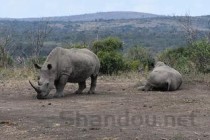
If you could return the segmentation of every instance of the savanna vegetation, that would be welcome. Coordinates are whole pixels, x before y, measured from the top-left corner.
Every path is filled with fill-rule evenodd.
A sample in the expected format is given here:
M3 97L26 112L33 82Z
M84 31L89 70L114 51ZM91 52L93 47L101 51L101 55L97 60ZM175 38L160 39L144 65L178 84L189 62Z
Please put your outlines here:
M200 17L187 17L159 17L139 19L113 20L103 20L68 22L69 21L22 21L0 20L0 108L0 131L1 139L100 139L104 140L129 139L163 139L179 140L204 139L209 140L210 135L209 130L210 115L209 111L210 103L210 98L209 94L210 86L210 33L210 16ZM97 54L101 62L101 74L98 78L96 95L79 95L73 94L79 87L75 84L68 84L65 88L65 98L57 99L52 98L54 91L49 95L49 99L36 101L36 92L30 87L28 80L37 81L37 72L32 64L35 62L41 64L45 61L46 57L51 50L58 46L68 48L88 48ZM156 61L162 61L178 70L184 77L183 83L181 89L173 92L146 92L138 91L136 87L142 84L148 73L153 67ZM87 80L87 87L83 93L86 93L90 85L90 80Z
M30 23L21 21L1 21L0 50L0 78L7 77L33 77L34 68L33 67L33 62L43 63L47 55L52 48L59 46L67 48L88 48L98 55L101 62L101 68L100 70L101 74L110 75L131 72L138 72L142 71L147 72L153 68L155 64L155 61L162 61L178 70L183 74L208 73L210 72L210 46L209 37L210 31L206 30L203 32L199 31L197 26L194 26L199 22L194 20L192 17L188 16L175 18L172 19L177 22L176 27L162 24L157 24L158 18L148 19L147 22L153 21L157 26L153 27L146 26L138 30L134 27L141 26L136 23L141 22L146 22L146 19L138 20L129 20L135 24L131 26L126 25L122 27L123 32L119 33L118 27L110 26L110 30L114 33L101 32L98 25L106 26L106 23L112 25L120 20L103 21L83 22L85 24L74 22L61 22L35 21ZM90 29L85 29L82 31L77 32L83 26L91 25L92 23L99 28L89 27ZM170 17L165 18L161 17L159 18L168 22L172 20ZM156 44L148 44L147 39L151 43L156 41ZM64 28L69 30L65 35ZM22 23L26 27L22 29ZM76 41L79 37L81 41ZM160 42L160 40L165 40L165 42ZM128 42L128 38L133 39L129 41ZM171 44L168 48L165 46ZM54 34L58 32L58 36ZM141 41L139 43L136 38ZM160 46L164 46L161 48L156 46ZM76 34L71 34L70 31ZM133 42L128 45L130 41ZM142 32L136 35L140 31Z

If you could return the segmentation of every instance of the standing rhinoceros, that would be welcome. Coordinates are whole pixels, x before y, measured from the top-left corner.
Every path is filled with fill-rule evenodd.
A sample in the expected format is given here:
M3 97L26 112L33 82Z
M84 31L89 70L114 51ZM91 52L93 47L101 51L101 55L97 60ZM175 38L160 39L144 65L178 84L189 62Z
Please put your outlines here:
M138 88L138 89L147 91L152 90L172 91L176 90L181 86L182 82L182 76L179 72L172 68L166 65L162 62L160 62L160 61L156 63L155 67L151 73L150 73L145 86L141 87Z
M48 56L42 67L37 64L35 64L35 68L40 69L40 74L38 82L38 86L36 86L29 81L31 85L35 90L37 93L37 97L38 99L42 99L46 98L48 94L49 94L51 89L55 88L57 93L53 96L56 97L60 97L64 96L63 91L65 86L67 82L74 83L78 83L79 85L79 89L74 93L82 93L82 92L86 87L86 79L90 77L91 77L91 85L90 89L88 93L94 93L95 91L96 84L98 73L99 73L100 63L98 58L94 53L87 49L78 49L74 48L70 49L66 49L59 47L55 48L55 50L54 48Z

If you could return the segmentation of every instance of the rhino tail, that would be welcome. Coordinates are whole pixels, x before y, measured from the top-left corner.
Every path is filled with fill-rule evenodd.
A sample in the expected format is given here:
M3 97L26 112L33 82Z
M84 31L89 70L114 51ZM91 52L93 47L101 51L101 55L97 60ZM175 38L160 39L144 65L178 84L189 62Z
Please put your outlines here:
M171 80L169 80L171 79L167 80L167 91L170 91L171 84Z

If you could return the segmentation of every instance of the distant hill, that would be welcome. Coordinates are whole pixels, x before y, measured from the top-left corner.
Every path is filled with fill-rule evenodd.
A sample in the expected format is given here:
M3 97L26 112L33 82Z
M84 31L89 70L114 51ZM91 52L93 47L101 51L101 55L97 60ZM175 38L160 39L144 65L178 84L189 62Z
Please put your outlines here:
M102 13L89 14L70 16L60 17L38 18L14 19L0 19L0 39L5 36L12 35L14 43L18 49L15 53L15 55L20 55L25 52L29 55L33 52L31 52L30 38L36 30L44 20L48 21L50 22L43 22L48 24L52 31L45 41L45 46L43 51L42 49L42 54L44 55L48 54L51 49L57 46L63 46L71 44L84 44L91 47L93 42L98 39L102 39L111 36L117 37L123 41L123 47L125 51L132 47L136 45L140 45L151 49L155 53L163 50L167 48L181 47L186 45L186 37L185 39L186 32L179 20L186 21L185 17L164 16L144 13L132 12L100 12ZM199 38L203 37L210 34L210 25L209 27L210 16L201 16L197 17L190 17L192 26L196 31Z
M120 19L136 19L147 18L156 17L159 15L150 14L146 13L134 12L101 12L97 13L89 14L78 15L70 16L60 17L56 17L48 18L49 20L58 21L86 21L101 20L99 19L104 20L108 20L115 19L113 20Z
M119 11L115 12L102 12L87 14L78 15L68 16L51 17L35 18L25 18L17 19L15 20L27 21L39 21L40 19L50 21L86 21L103 20L108 20L125 19L137 19L148 18L157 17L160 15L151 14L147 13L135 12L130 12ZM14 19L7 18L6 20L14 20ZM0 20L4 20L2 19L4 18L0 19Z

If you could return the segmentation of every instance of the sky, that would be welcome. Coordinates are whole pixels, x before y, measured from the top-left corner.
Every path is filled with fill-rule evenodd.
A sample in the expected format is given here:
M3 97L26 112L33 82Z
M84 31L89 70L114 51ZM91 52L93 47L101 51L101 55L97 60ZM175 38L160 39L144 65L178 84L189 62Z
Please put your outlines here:
M102 12L115 11L131 11L149 13L163 15L185 15L187 14L193 16L210 15L210 0L0 0L0 18L19 18L40 17L63 16L76 15L90 13Z

